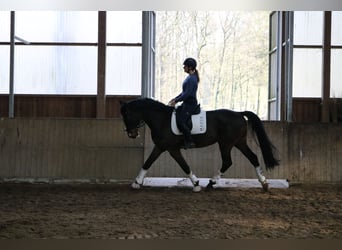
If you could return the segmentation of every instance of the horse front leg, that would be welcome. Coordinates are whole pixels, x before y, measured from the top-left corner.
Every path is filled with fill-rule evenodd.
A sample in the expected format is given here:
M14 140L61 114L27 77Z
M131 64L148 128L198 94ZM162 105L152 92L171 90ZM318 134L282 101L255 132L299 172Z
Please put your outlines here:
M180 166L185 173L187 174L193 185L194 186L193 189L194 192L199 192L201 191L201 187L200 187L198 178L194 175L189 166L183 157L180 151L181 150L169 150L170 155L173 157Z
M143 183L143 181L146 175L148 170L156 159L161 155L164 151L155 146L154 147L151 153L148 158L143 165L138 175L135 180L131 185L133 189L139 189Z

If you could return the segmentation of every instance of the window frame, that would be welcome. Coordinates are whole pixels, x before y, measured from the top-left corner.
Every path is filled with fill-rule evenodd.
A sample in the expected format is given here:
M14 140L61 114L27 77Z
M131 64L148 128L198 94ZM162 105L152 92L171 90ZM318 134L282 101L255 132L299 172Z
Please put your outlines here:
M97 110L97 113L102 113L101 117L106 109L105 104L106 95L104 85L105 87L105 76L101 75L101 73L105 74L106 61L105 63L106 52L99 54L99 51L105 51L107 46L110 47L138 47L142 49L145 46L144 41L145 32L151 34L155 34L155 13L152 11L141 11L142 21L142 38L141 42L105 42L100 44L100 35L106 34L106 11L97 11L99 20L98 27L98 42L31 42L29 46L92 46L98 48L97 57L98 55L98 61L97 76L98 80L97 87L97 104L99 104L99 100L102 100L102 111ZM151 74L146 80L143 73L141 73L141 95L152 96L154 95L154 55L155 35L151 36L146 50L149 55L149 59L143 52L141 55L141 67L148 65L146 69ZM14 117L14 96L15 94L13 90L14 81L13 77L14 73L14 46L25 46L26 42L23 40L17 40L13 33L11 41L0 41L0 46L9 46L11 49L10 58L10 88L8 94L3 94L9 96L9 117ZM14 31L15 15L15 11L10 11L10 19L11 31ZM145 25L146 19L142 18L147 15L152 16L151 23ZM55 94L62 96L78 96L74 94ZM143 92L144 87L149 89L148 93ZM51 94L38 94L42 96L49 95ZM104 32L100 30L104 28ZM128 92L127 96L131 96ZM82 94L79 96L87 96ZM122 94L118 95L122 97Z
M331 51L334 49L342 49L342 45L332 45L331 43L332 11L323 11L323 30L322 45L302 44L293 44L294 12L290 11L276 11L280 17L278 19L277 26L279 27L277 45L278 54L276 59L279 63L276 68L269 67L269 85L271 88L271 75L276 73L278 77L277 76L276 88L277 92L276 99L272 100L269 95L269 112L268 116L270 120L293 121L292 112L292 88L293 66L293 49L318 49L322 50L322 77L321 81L322 93L320 109L320 120L323 122L329 122L330 103L331 97L330 98L331 65ZM271 17L275 12L270 13L270 30L272 30ZM277 105L271 105L273 101ZM270 35L270 45L272 38ZM271 63L271 55L269 60ZM270 56L272 51L270 50ZM282 48L280 52L280 47Z

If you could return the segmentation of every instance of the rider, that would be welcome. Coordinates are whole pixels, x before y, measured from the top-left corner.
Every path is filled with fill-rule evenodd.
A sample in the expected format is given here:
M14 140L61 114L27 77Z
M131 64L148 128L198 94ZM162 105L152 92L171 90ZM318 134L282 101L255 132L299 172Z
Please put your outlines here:
M198 105L196 94L197 94L198 84L200 80L198 70L196 69L197 63L195 59L191 58L186 58L183 64L184 72L189 74L183 82L182 87L182 92L177 96L170 101L169 105L174 107L178 102L182 102L181 106L178 107L179 111L176 116L177 124L180 130L184 135L184 149L190 148L195 146L194 142L192 141L190 128L188 127L187 122L196 109Z

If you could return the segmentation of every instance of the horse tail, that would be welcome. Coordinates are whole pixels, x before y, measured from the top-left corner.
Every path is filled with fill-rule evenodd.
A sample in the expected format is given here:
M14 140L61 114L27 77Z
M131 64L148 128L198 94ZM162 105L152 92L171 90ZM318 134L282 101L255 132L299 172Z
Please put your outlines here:
M260 119L257 115L252 112L248 111L244 111L246 112L241 112L242 115L247 117L249 122L251 123L253 131L256 133L259 142L263 157L265 163L266 169L272 169L276 166L279 165L279 160L275 158L274 153L276 149L274 145L271 142L268 136L267 135L263 125Z

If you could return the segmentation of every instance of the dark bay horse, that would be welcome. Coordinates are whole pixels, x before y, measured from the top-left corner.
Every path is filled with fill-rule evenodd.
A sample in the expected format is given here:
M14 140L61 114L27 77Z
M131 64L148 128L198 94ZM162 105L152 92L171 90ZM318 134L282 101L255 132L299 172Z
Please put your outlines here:
M220 110L207 111L207 129L206 133L192 136L197 148L208 146L217 142L221 153L222 163L221 168L216 175L211 178L207 188L213 187L226 171L232 164L230 152L234 146L240 150L248 159L254 167L258 178L264 190L268 190L268 185L257 157L251 150L247 144L247 127L250 123L258 139L266 169L272 169L279 164L279 160L274 157L274 152L275 148L270 141L266 133L262 123L258 116L252 112L248 111L242 112L236 112L225 109L218 109ZM185 173L190 179L194 186L193 191L197 192L201 190L198 179L192 172L189 166L181 154L181 150L183 146L183 135L174 135L171 130L171 118L174 108L157 101L147 98L142 98L127 102L120 102L121 106L121 112L128 136L135 139L139 134L138 129L146 123L150 127L152 139L155 145L150 155L143 165L138 175L132 185L133 188L140 188L147 171L153 163L163 152L168 151L180 166ZM245 118L246 116L248 120L248 125Z

